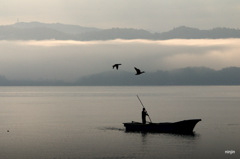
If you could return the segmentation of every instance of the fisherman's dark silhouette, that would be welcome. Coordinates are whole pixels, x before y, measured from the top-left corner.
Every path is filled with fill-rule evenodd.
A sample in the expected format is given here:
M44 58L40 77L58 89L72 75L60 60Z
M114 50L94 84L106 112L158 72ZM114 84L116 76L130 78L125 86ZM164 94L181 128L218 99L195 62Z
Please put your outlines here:
M146 72L142 71L139 69L135 67L134 67L136 71L136 74L134 75L139 75L143 73L144 73Z
M115 67L118 71L119 66L123 64L115 64L112 66L114 70Z
M144 109L146 108L143 108L142 113L142 123L145 124L146 124L146 116L148 116L148 114L146 110Z

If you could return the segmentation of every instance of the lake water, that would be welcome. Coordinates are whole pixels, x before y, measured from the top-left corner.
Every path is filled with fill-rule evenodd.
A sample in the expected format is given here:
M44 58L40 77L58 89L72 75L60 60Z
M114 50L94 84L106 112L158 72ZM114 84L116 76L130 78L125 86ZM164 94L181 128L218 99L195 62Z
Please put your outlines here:
M161 87L0 87L0 159L82 159L108 159L115 158L119 159L158 158L170 159L175 158L194 158L198 159L207 158L216 158L221 159L236 158L240 158L240 86L165 86ZM141 121L141 113L142 107L136 96L138 94L146 108L153 122L173 122L188 119L203 119L195 126L195 136L154 133L149 133L145 134L139 133L125 133L122 122Z

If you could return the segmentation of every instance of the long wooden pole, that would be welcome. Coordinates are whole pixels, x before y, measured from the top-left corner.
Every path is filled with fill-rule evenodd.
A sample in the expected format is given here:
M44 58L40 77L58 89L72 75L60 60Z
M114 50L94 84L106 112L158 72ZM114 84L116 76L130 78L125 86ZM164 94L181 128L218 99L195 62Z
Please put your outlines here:
M137 98L138 98L140 102L144 109L145 108L146 109L143 104L138 95L137 94ZM152 123L151 119L149 115L148 113L148 115L149 119L151 123Z

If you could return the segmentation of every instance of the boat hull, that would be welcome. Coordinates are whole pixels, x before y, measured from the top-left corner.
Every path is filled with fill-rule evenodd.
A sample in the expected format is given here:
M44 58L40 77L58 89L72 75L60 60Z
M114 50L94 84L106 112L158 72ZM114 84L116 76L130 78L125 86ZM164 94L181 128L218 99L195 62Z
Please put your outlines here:
M151 132L168 133L175 133L188 134L193 133L193 130L195 126L201 119L191 119L189 120L185 120L177 122L169 123L152 123L144 124L137 122L135 122L123 123L125 127L127 132Z

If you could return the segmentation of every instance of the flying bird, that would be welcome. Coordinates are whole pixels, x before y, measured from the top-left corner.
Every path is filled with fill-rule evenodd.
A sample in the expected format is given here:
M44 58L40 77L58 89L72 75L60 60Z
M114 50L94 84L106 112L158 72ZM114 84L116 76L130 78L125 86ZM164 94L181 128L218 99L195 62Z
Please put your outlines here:
M112 66L114 70L115 67L118 71L119 66L123 64L115 64Z
M139 69L135 67L134 67L136 71L136 74L134 75L139 75L143 73L144 73L146 72L142 71Z

